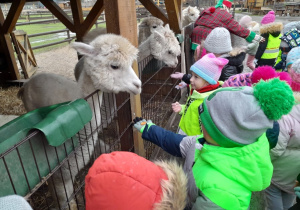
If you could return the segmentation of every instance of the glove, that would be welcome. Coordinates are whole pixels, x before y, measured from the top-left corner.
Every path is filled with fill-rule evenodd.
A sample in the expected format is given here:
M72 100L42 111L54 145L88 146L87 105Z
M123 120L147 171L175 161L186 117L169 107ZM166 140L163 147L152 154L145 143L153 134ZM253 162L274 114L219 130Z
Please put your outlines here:
M175 73L170 75L172 77L170 78L178 79L182 79L182 78L184 74L185 73L176 72Z
M265 38L259 35L255 35L254 40L257 42L264 42L265 40Z
M295 191L295 193L299 199L300 197L300 187L295 187L294 189Z
M146 120L140 117L136 117L133 121L134 125L133 125L135 129L136 129L142 133L146 125L146 124L153 125L152 121L150 120L146 121Z
M174 87L177 89L182 89L188 86L187 85L186 83L182 81L183 82L181 82L177 85Z
M253 59L255 60L253 61L256 67L258 60L257 59Z

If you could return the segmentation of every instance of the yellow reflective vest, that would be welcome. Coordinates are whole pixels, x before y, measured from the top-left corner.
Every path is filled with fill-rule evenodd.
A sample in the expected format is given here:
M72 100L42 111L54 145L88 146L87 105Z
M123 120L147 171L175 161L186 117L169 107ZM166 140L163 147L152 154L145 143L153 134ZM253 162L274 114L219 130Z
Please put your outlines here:
M261 58L262 59L276 59L278 55L279 51L279 49L281 41L280 37L283 35L281 33L279 36L275 37L270 34L269 34L267 46Z

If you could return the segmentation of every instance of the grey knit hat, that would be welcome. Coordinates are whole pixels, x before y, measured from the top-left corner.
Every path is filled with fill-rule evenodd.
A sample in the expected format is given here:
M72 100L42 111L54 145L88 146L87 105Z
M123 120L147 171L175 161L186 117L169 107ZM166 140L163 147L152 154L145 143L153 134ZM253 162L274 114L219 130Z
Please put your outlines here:
M221 147L238 147L247 145L256 142L258 138L264 134L268 128L273 128L273 121L281 118L283 114L288 114L292 109L294 102L293 92L287 83L276 78L268 81L261 81L252 88L252 87L223 88L216 91L206 98L203 103L199 106L199 112L202 123L205 129L212 139L218 143Z
M221 27L217 27L212 30L207 37L204 42L204 48L208 51L212 53L221 54L227 53L231 51L232 50L230 34L228 30L225 28Z
M298 28L296 29L300 30L300 21L295 21L293 22L287 23L284 27L282 33L283 31L283 34L287 33L289 31L294 28Z

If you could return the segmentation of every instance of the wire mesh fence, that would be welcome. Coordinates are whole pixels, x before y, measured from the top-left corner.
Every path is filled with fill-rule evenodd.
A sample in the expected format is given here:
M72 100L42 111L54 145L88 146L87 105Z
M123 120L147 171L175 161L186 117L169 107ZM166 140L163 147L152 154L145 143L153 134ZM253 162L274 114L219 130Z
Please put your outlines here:
M44 134L37 130L31 131L29 135L19 141L14 142L12 146L0 149L0 197L11 194L18 194L24 196L30 203L33 208L41 210L54 208L57 209L85 209L84 186L84 178L95 159L103 153L115 151L129 151L134 152L134 148L130 99L129 93L123 93L116 95L108 93L102 94L96 91L85 98L89 103L93 112L93 118L77 133L61 145L56 147L50 146ZM148 56L144 61L139 62L140 79L142 80L142 91L141 95L142 115L145 119L150 119L158 125L164 127L172 113L171 103L180 99L180 91L174 88L178 81L171 78L170 74L176 71L181 71L180 62L176 68L169 68L164 66L164 64ZM145 142L144 146L146 153L146 158L149 159L155 147L153 144ZM17 139L10 139L11 142Z

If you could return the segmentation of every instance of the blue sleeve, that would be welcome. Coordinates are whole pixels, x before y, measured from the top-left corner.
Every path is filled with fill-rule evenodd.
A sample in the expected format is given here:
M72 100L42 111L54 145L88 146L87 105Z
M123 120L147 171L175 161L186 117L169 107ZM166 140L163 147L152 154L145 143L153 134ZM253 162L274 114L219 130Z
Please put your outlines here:
M185 136L186 135L180 135L164 129L158 126L152 124L149 128L147 124L142 134L142 138L155 144L160 147L165 151L174 156L178 157L182 157L180 150L180 143Z
M273 126L273 128L266 131L266 135L269 142L270 148L271 149L275 147L278 141L279 131L280 133L280 127L278 122L276 121L274 121Z

